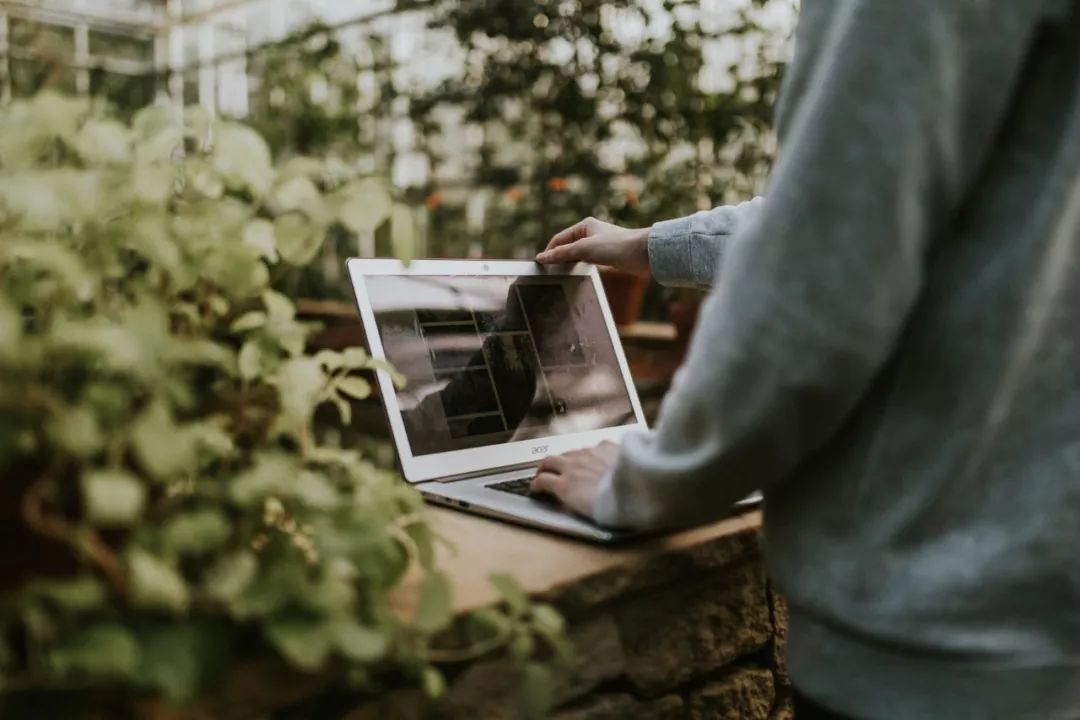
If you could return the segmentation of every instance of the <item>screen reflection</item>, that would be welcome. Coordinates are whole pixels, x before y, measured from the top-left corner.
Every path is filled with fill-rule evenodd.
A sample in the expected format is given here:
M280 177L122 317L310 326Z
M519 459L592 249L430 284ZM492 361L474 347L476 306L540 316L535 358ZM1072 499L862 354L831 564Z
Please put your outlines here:
M584 276L539 277L371 276L365 281L386 357L407 379L406 387L396 393L413 456L613 427L635 422L634 413L591 278Z

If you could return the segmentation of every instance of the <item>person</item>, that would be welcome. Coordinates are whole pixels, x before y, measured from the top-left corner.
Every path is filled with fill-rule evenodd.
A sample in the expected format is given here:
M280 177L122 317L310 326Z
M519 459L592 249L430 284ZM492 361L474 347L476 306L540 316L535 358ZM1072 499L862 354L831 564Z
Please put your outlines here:
M1080 718L1080 342L1080 2L1069 0L910 0L906 2L805 0L795 35L795 53L781 88L777 117L779 156L762 199L631 230L588 219L554 236L539 263L584 261L650 272L663 284L711 285L687 355L651 432L628 436L623 443L547 458L531 485L606 526L660 528L715 519L754 488L764 489L765 562L790 606L788 667L806 717L912 718Z

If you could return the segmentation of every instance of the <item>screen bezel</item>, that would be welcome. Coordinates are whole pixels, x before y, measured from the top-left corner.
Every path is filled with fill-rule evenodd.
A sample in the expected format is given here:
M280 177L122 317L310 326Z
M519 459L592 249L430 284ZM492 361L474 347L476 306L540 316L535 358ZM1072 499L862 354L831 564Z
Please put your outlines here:
M385 361L386 357L365 282L366 276L411 275L481 276L486 275L517 276L589 276L596 291L604 321L613 345L620 372L634 412L635 421L618 427L414 456L412 452L390 373L376 369L376 378L385 407L403 475L411 483L450 478L496 468L536 463L544 457L594 445L607 440L618 442L627 432L647 427L640 403L596 267L580 264L573 266L542 266L531 261L478 260L415 260L407 266L399 260L350 258L346 263L367 340L369 353L376 359Z

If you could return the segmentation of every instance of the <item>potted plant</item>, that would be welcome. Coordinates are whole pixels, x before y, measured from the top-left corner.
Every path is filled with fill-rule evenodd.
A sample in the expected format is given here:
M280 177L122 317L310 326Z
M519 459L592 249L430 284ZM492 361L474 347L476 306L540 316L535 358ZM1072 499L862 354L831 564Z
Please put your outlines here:
M39 717L172 716L169 707L197 704L199 717L228 717L228 687L245 686L244 712L260 714L318 687L347 684L373 692L384 682L410 683L437 697L443 686L437 643L451 622L450 585L433 558L435 538L416 491L357 452L333 445L313 431L312 414L322 403L338 409L340 425L349 424L349 398L365 397L371 386L355 372L376 365L362 350L306 352L308 328L274 282L316 256L327 229L370 223L365 180L327 181L317 161L299 159L277 168L259 134L242 125L151 107L123 125L100 106L48 93L0 108L0 521L8 543L0 560L0 697L4 712ZM548 638L534 645L561 651L558 617L549 609L517 606L513 613L484 612L484 651L525 635ZM415 611L402 618L388 598L410 571L419 587ZM529 652L518 652L530 678L543 677Z

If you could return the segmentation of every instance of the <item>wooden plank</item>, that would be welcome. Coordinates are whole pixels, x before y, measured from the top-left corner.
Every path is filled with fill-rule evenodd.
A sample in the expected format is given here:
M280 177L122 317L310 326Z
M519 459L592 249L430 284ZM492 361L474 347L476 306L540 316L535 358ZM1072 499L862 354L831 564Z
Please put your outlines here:
M603 546L445 508L429 507L430 518L436 532L450 542L454 549L439 548L440 568L453 580L455 611L460 613L492 604L500 600L487 579L493 573L506 573L515 577L530 595L546 594L604 573L622 568L628 569L655 557L711 542L721 537L760 528L761 511L753 511L731 516L711 524L615 546ZM395 609L406 614L411 611L413 583L407 582L394 596Z

